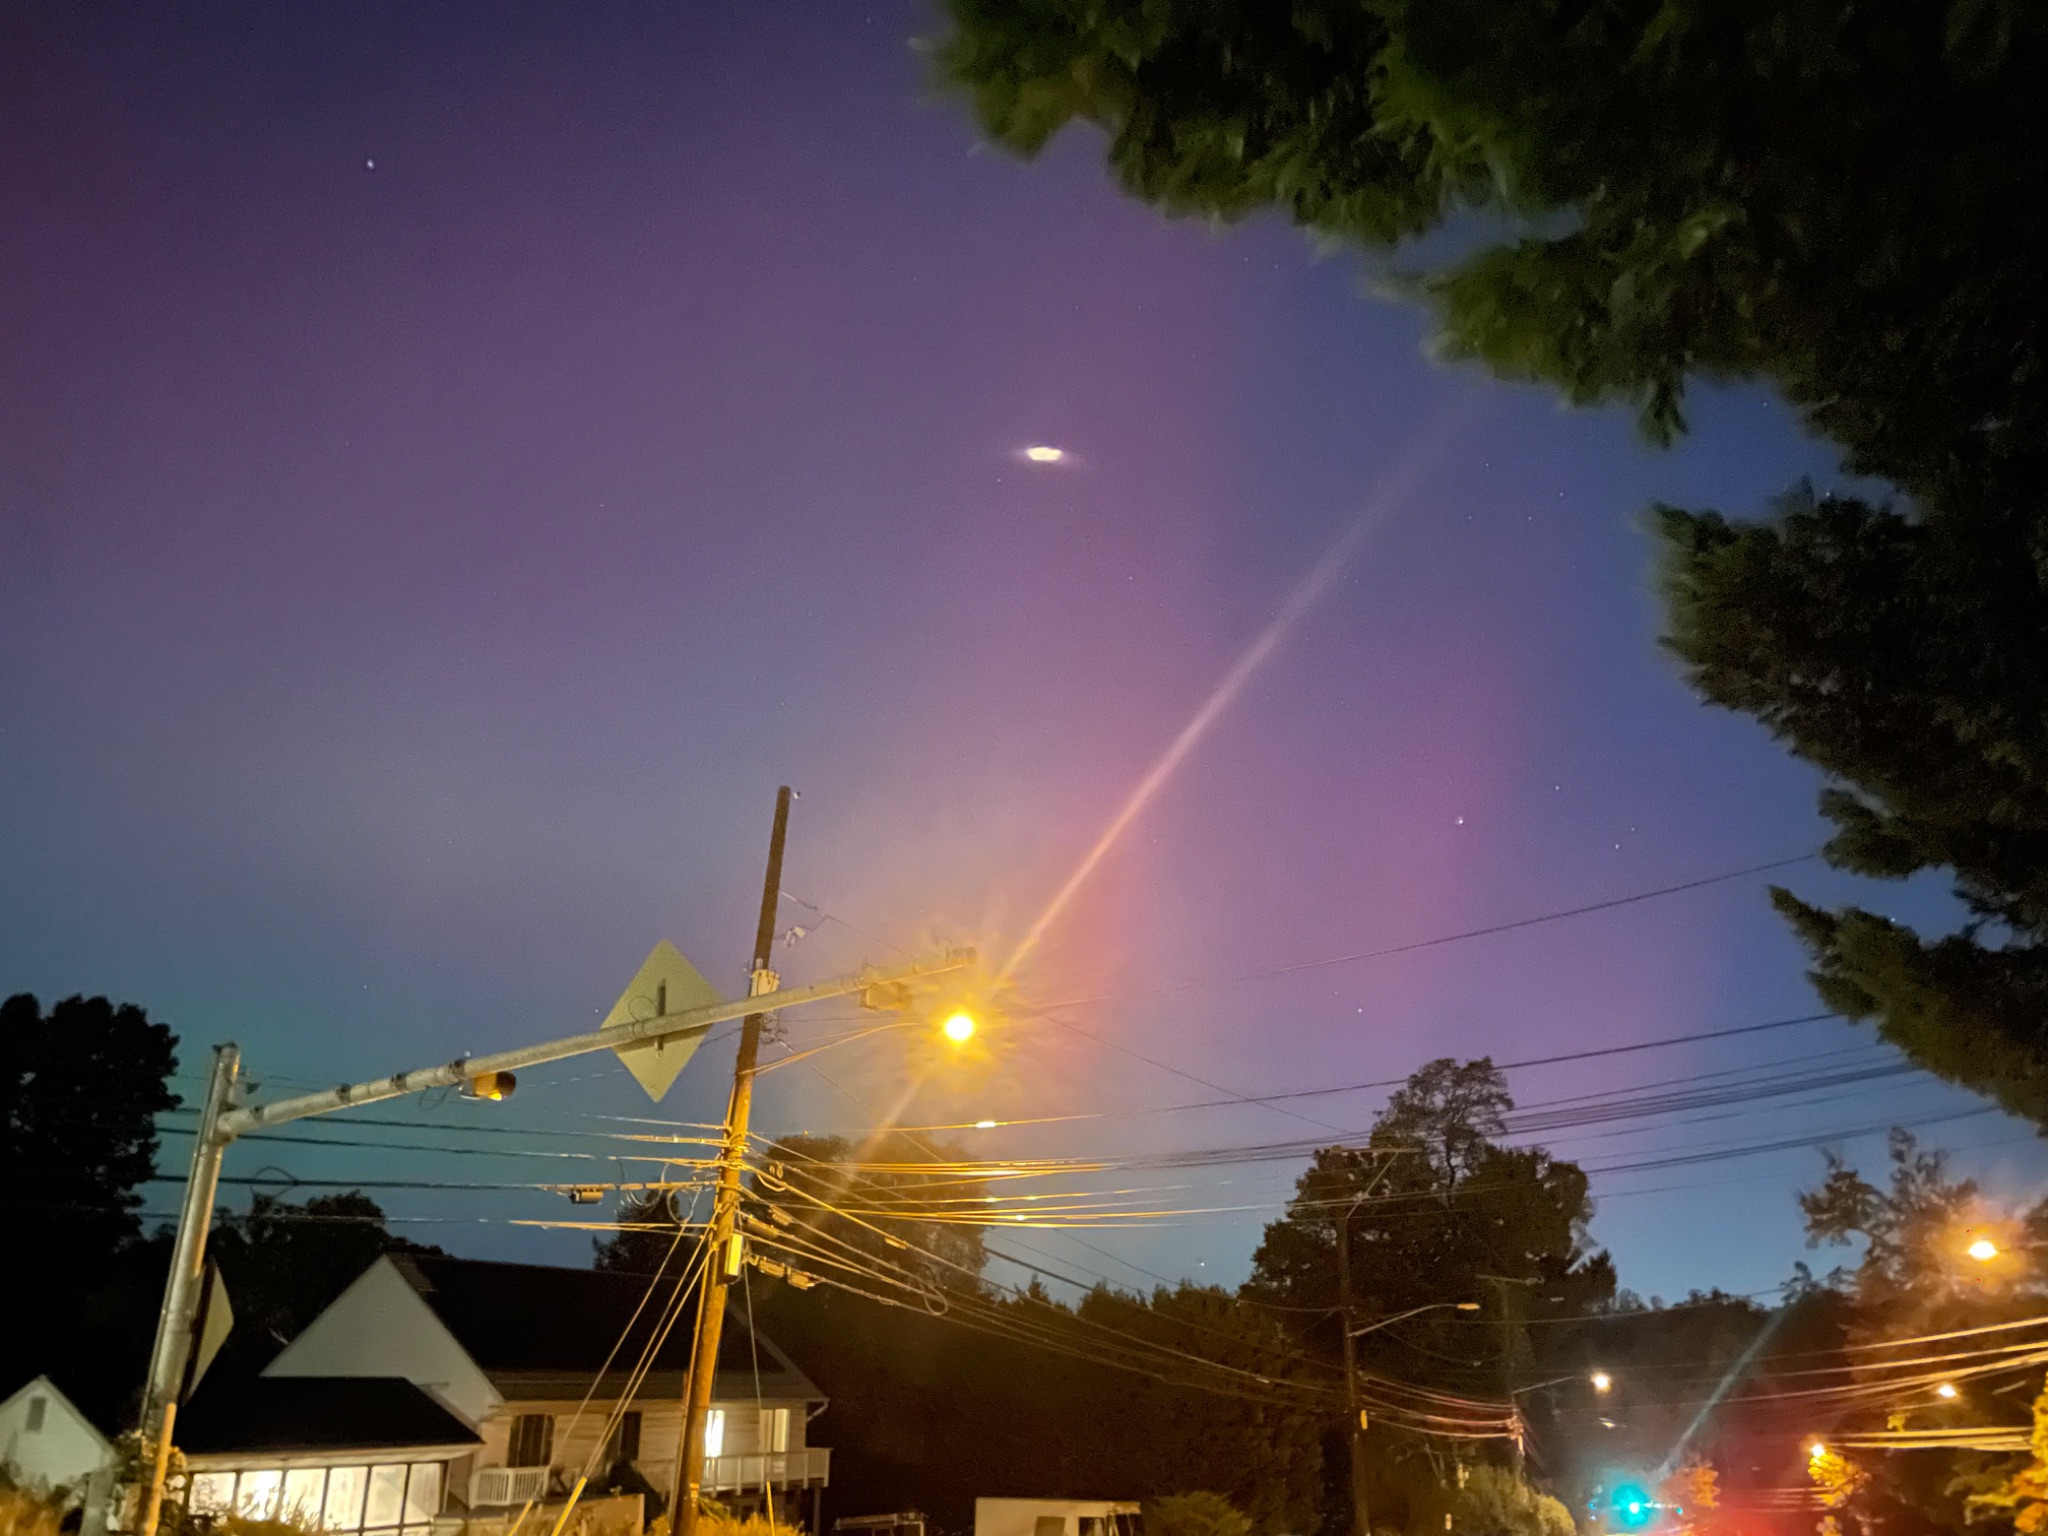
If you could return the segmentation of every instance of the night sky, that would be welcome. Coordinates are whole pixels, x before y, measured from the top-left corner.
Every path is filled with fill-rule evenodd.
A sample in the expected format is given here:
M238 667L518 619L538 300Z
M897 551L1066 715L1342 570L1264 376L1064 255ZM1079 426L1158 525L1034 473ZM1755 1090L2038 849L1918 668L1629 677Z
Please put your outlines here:
M233 1037L269 1088L373 1075L590 1026L663 936L730 992L742 988L775 785L799 789L785 882L792 982L948 942L1012 949L1171 742L1340 539L1356 547L1053 923L974 1062L928 1071L917 1044L884 1035L763 1080L766 1131L1088 1113L1099 1118L964 1134L977 1152L1046 1155L1280 1142L1366 1126L1384 1090L1257 1107L1132 1114L1207 1099L1396 1078L1438 1054L1525 1060L1817 1012L1761 875L1506 934L1243 982L1246 973L1428 939L1738 869L1816 848L1815 780L1747 720L1704 710L1659 653L1643 509L1657 499L1745 512L1834 461L1762 393L1702 393L1676 451L1646 449L1621 413L1581 413L1427 360L1417 313L1370 297L1356 257L1322 257L1271 220L1225 231L1164 222L1108 182L1097 137L1074 133L1034 165L980 148L963 109L932 97L911 44L925 10L828 5L9 8L0 49L0 989L132 999L181 1031L188 1094L207 1043ZM1600 1175L1594 1233L1643 1295L1773 1287L1804 1253L1791 1193L1822 1167L1808 1148ZM1905 1076L1699 1114L1570 1131L1553 1145L1595 1167L1918 1120L2006 1191L2043 1170L2028 1131L1929 1079ZM1088 1235L1018 1234L1068 1274L1237 1280L1298 1163L1147 1177L1181 1217ZM1857 1068L1886 1059L1864 1032L1825 1022L1512 1074L1524 1104L1780 1063ZM730 1043L705 1050L658 1112L608 1058L534 1072L511 1103L401 1106L429 1123L598 1127L589 1115L715 1117ZM469 1253L581 1261L588 1235L508 1224L585 1215L552 1196L435 1190L379 1194L412 1234ZM418 1161L241 1146L229 1173L400 1177ZM786 1021L799 1048L851 1023L830 1006ZM1853 887L1810 864L1774 876L1828 900ZM1938 913L1938 893L1868 891L1893 912ZM445 1158L432 1178L505 1177Z

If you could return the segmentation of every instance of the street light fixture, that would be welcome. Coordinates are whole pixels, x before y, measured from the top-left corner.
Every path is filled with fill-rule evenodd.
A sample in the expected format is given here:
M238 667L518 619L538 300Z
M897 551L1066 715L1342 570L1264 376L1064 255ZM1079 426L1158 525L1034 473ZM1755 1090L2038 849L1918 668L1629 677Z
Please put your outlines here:
M1351 1330L1348 1336L1354 1339L1414 1316L1434 1310L1447 1309L1469 1312L1480 1310L1479 1303L1470 1301L1425 1304L1376 1321L1362 1328Z
M1596 1393L1605 1394L1611 1390L1613 1383L1611 1375L1603 1370L1595 1370L1590 1377L1590 1382Z
M1997 1244L1987 1237L1979 1237L1970 1243L1965 1251L1970 1258L1978 1262L1989 1262L1997 1258L2001 1251Z
M977 1028L977 1022L973 1015L964 1009L953 1011L942 1023L941 1030L946 1039L956 1044L963 1044L974 1036Z
M1954 1400L1958 1395L1958 1390L1952 1383L1944 1382L1935 1387L1936 1395L1945 1400Z

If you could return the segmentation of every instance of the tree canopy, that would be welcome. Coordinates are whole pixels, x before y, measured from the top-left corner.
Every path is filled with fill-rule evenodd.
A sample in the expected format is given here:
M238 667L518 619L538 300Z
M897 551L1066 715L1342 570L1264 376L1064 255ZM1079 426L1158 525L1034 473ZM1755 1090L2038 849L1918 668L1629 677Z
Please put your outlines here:
M1101 127L1120 184L1168 213L1234 219L1273 209L1322 240L1388 252L1455 219L1483 216L1492 236L1441 262L1417 257L1415 290L1432 305L1444 349L1559 388L1574 402L1630 401L1656 436L1678 431L1689 377L1763 377L1867 471L1920 491L2023 458L2038 466L2048 416L2039 409L2047 167L2036 151L2048 118L2037 87L2048 52L2048 22L2036 8L1990 0L1888 0L1848 8L1807 0L1606 0L1602 5L1516 4L1501 0L1305 0L1284 7L1229 0L946 0L950 26L933 43L937 70L998 142L1028 155L1076 120Z
M1500 1145L1513 1103L1503 1073L1489 1059L1426 1063L1390 1096L1365 1145L1320 1148L1301 1177L1284 1216L1267 1226L1242 1296L1282 1320L1310 1354L1332 1365L1341 1360L1343 1326L1363 1329L1356 1346L1362 1371L1393 1380L1425 1379L1434 1387L1492 1401L1558 1373L1560 1330L1530 1326L1601 1310L1616 1294L1613 1261L1587 1240L1592 1209L1585 1172L1539 1148ZM1442 1516L1514 1520L1501 1528L1533 1536L1554 1530L1559 1509L1507 1474L1471 1489L1471 1502L1446 1489L1435 1461L1391 1426L1368 1437L1371 1502L1376 1515L1413 1531L1440 1529ZM1345 1526L1348 1492L1333 1483L1324 1490L1325 1528ZM1337 1244L1348 1242L1353 1304L1348 1320L1341 1309ZM1325 1467L1342 1467L1346 1455L1339 1424L1326 1425Z
M141 1237L142 1187L153 1174L160 1140L156 1117L179 1106L168 1080L177 1067L176 1036L137 1007L77 996L43 1009L36 997L19 993L0 1004L0 1200L6 1207L9 1228L35 1261L11 1266L10 1287L20 1316L36 1318L36 1326L8 1329L0 1340L0 1387L48 1370L86 1411L115 1417L130 1386L139 1381L167 1252L159 1256Z
M1570 403L1626 403L1655 440L1680 432L1689 381L1736 378L1767 383L1860 474L1890 481L1902 504L1796 495L1762 523L1658 508L1669 647L1708 701L1750 714L1832 779L1821 805L1837 829L1824 852L1837 867L1882 879L1946 869L1969 916L1961 931L1929 938L1860 907L1828 912L1778 892L1829 1005L1877 1027L1917 1062L2048 1126L2048 263L2047 11L2002 0L1606 0L1596 5L1474 0L1300 0L948 0L934 68L998 142L1030 155L1073 121L1099 126L1121 185L1166 212L1229 220L1274 210L1322 241L1372 253L1391 285L1430 307L1438 352L1555 389Z

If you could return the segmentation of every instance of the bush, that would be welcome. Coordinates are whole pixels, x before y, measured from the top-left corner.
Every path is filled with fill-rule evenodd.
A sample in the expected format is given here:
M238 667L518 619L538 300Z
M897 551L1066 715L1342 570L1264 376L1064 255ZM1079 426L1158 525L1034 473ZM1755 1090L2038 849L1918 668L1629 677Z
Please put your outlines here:
M58 1536L61 1514L57 1506L34 1493L9 1483L0 1484L0 1536Z
M800 1530L779 1520L772 1523L761 1513L738 1517L714 1500L700 1500L698 1517L694 1529L698 1536L804 1536ZM647 1536L668 1536L669 1524L666 1515L654 1519L647 1527Z
M1457 1529L1471 1536L1573 1536L1574 1526L1569 1510L1558 1500L1540 1491L1509 1469L1488 1464L1469 1466L1458 1496Z
M1147 1536L1252 1536L1248 1518L1222 1497L1209 1492L1193 1492L1159 1498L1147 1502L1144 1509L1144 1529Z

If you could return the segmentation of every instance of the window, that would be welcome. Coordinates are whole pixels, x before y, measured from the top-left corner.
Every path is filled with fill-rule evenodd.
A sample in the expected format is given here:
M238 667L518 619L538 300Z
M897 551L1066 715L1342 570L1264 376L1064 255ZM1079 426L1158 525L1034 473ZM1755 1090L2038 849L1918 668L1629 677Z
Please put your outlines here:
M707 1411L704 1433L704 1455L708 1458L724 1455L725 1429L725 1410L714 1408Z
M245 1470L240 1476L234 1511L245 1519L265 1521L275 1518L278 1498L283 1476L282 1469Z
M365 1529L399 1525L403 1504L403 1494L407 1469L405 1464L395 1464L370 1467L364 1522Z
M1065 1536L1066 1522L1063 1516L1037 1516L1034 1522L1034 1536Z
M368 1471L365 1466L335 1467L328 1474L323 1514L320 1523L326 1530L334 1532L353 1532L360 1528Z
M189 1495L189 1507L193 1513L208 1514L221 1514L230 1510L234 1501L235 1476L233 1472L196 1473L191 1480Z
M294 1468L285 1473L279 1517L303 1528L318 1525L322 1513L325 1472L323 1468Z
M409 1531L425 1525L441 1512L442 1498L442 1463L414 1463L410 1468L405 1497L405 1521Z
M789 1446L790 1412L788 1408L762 1409L760 1416L760 1450L769 1453L787 1452Z
M620 1461L631 1462L639 1459L642 1415L639 1411L630 1411L623 1414L609 1436L604 1457L605 1468L617 1465Z
M1105 1529L1108 1523L1105 1518L1093 1516L1079 1516L1078 1520L1079 1536L1110 1536Z
M26 1428L27 1433L40 1433L44 1425L48 1400L40 1395L31 1399L28 1405Z
M513 1467L543 1467L551 1464L554 1421L551 1415L519 1415L514 1419L510 1435L507 1465Z

